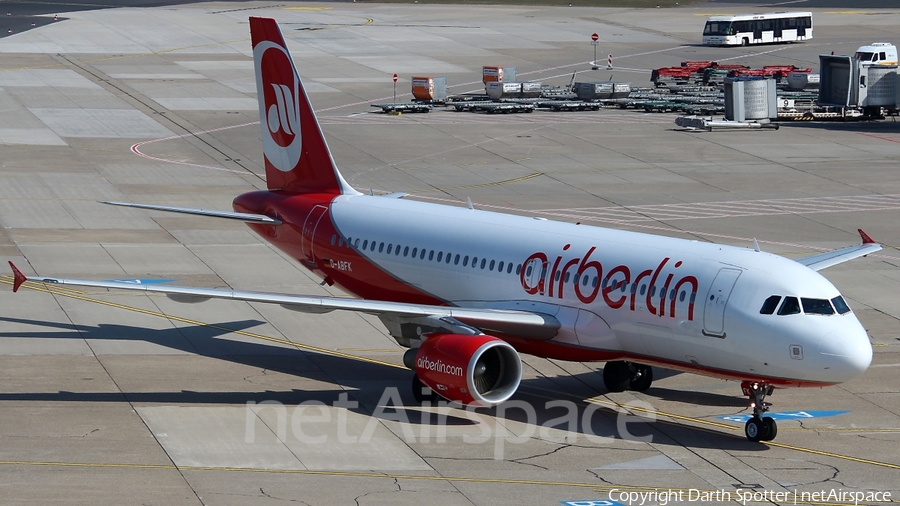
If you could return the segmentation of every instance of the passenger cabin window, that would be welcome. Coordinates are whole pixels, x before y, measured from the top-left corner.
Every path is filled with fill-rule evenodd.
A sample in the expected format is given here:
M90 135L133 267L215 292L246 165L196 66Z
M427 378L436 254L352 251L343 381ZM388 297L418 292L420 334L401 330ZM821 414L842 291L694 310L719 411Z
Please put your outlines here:
M779 295L772 295L765 300L760 310L760 314L770 315L774 313L782 297Z
M845 314L851 311L849 307L841 296L839 296L832 299L831 300L836 310L839 314Z
M823 299L800 298L804 313L808 314L827 315L834 315L834 310L829 300Z
M798 314L801 312L800 307L800 303L796 297L785 297L784 301L781 306L777 314L780 315L785 315Z

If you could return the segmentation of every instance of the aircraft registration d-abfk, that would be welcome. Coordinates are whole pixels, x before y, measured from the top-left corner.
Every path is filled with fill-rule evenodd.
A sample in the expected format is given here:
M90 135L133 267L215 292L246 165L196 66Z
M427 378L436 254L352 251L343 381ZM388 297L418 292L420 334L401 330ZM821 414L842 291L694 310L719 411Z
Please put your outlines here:
M519 353L561 360L606 362L602 375L608 391L648 390L654 366L739 381L754 410L744 429L750 441L771 440L778 430L764 399L777 387L821 387L843 382L862 374L872 361L872 348L867 334L836 288L816 271L882 249L860 229L861 244L795 260L752 249L651 235L408 200L404 194L366 195L354 190L338 171L275 19L250 17L268 191L255 191L235 197L233 213L121 202L111 204L239 220L320 277L360 298L327 297L24 276L13 264L16 290L26 281L162 293L177 301L194 302L217 298L275 304L314 314L343 309L377 315L399 344L409 348L402 360L413 372L413 393L421 400L423 384L448 401L486 406L502 403L515 394L523 374Z

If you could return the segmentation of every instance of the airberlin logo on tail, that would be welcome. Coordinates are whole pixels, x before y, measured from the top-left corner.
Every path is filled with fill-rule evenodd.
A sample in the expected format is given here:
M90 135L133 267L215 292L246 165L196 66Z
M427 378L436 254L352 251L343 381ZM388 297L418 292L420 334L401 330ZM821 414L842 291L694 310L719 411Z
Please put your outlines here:
M300 84L287 51L284 47L271 41L266 40L259 43L254 49L254 59L259 97L263 148L267 161L278 170L285 172L293 170L298 163L301 155L302 139L300 124Z
M269 131L273 136L277 136L275 139L278 144L284 146L280 141L283 137L296 136L299 132L299 123L298 110L295 104L294 95L288 86L281 84L270 83L274 91L277 104L270 105L267 112L267 119Z

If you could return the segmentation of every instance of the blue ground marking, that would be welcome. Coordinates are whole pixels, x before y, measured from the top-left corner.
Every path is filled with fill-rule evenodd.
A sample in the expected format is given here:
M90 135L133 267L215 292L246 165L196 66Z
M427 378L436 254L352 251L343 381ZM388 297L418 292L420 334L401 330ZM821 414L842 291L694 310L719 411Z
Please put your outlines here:
M829 417L840 415L851 412L848 410L836 410L834 411L809 411L779 412L767 413L763 416L768 416L776 420L792 420L816 418ZM750 414L743 414L739 415L734 415L718 416L717 418L728 421L744 423L753 416Z
M145 285L167 283L177 281L176 279L118 279L114 280L106 280L112 282L117 282L133 284L147 284Z

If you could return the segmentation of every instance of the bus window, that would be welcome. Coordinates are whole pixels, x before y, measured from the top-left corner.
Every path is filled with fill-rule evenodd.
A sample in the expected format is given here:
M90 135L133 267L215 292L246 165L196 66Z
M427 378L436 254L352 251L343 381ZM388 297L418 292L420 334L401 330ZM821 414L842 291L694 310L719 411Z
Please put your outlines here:
M722 22L708 21L704 29L703 35L728 35L731 27L731 22Z

